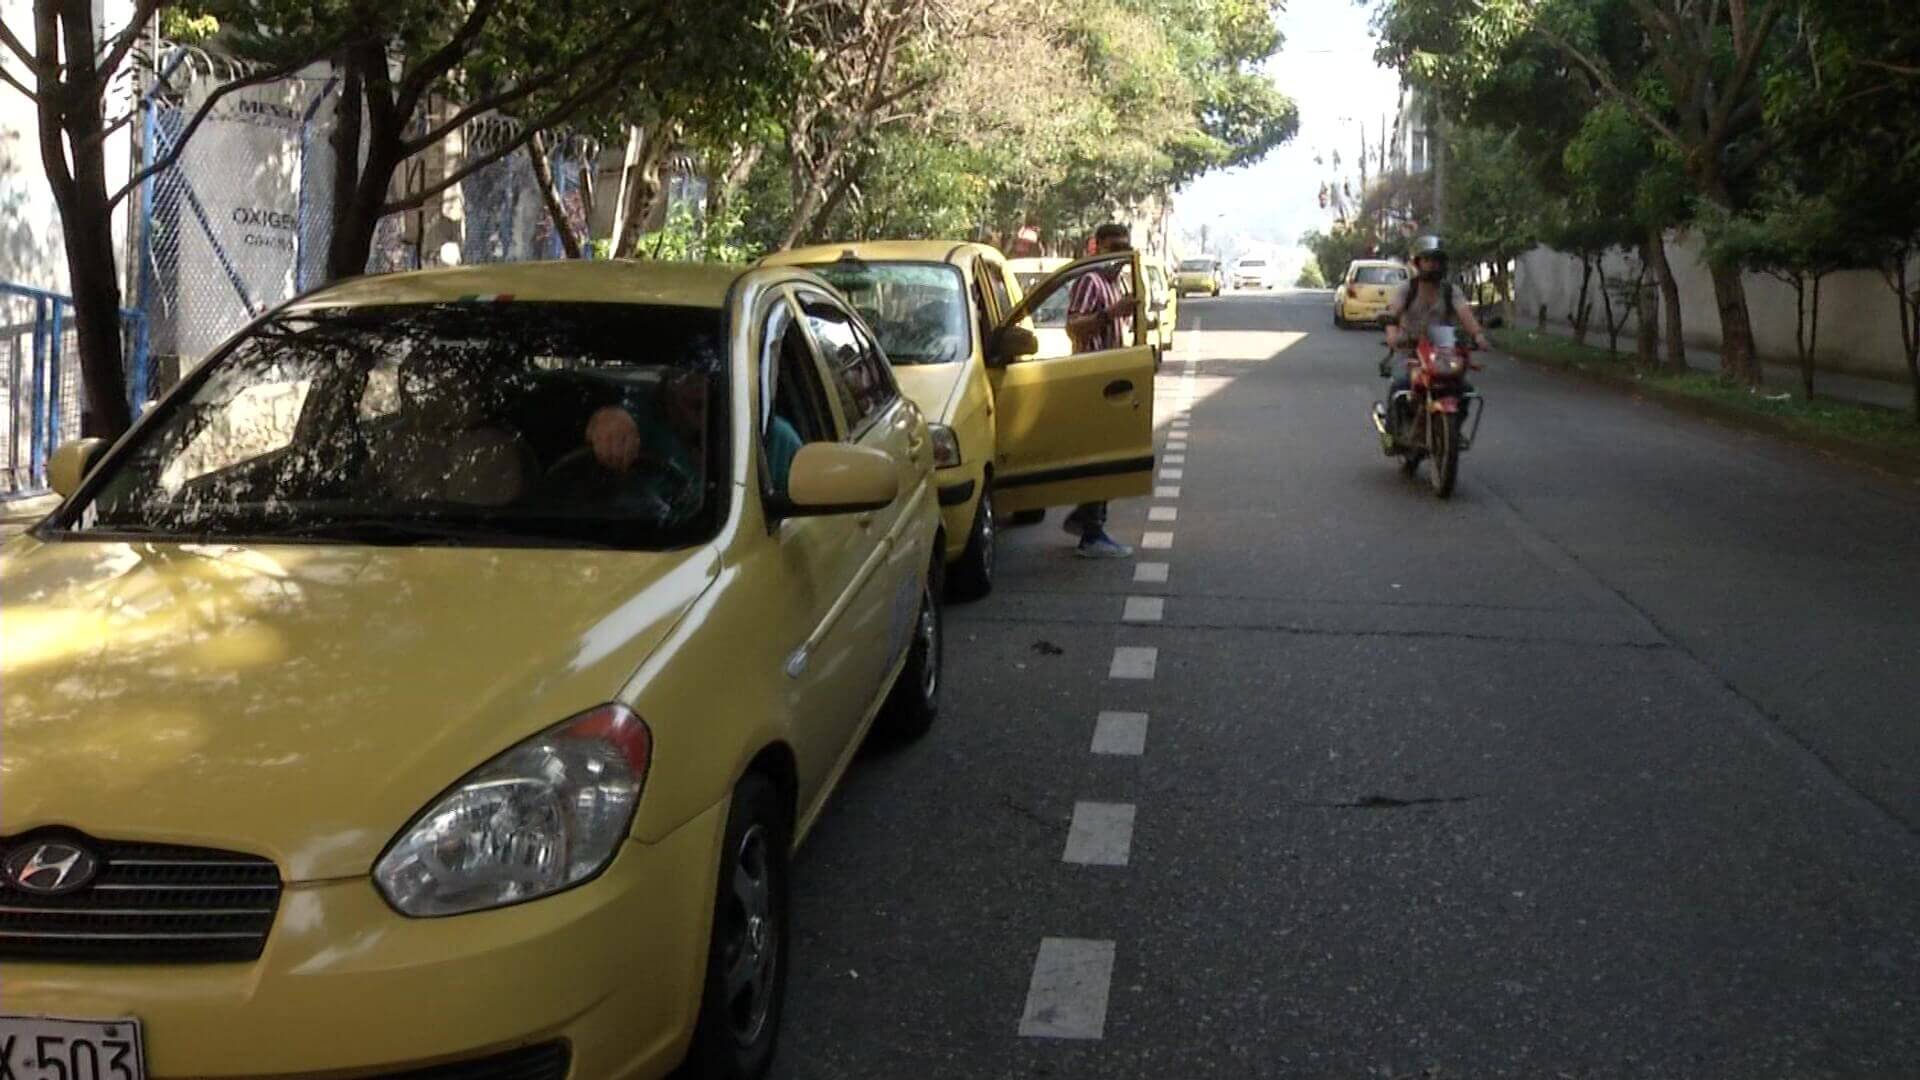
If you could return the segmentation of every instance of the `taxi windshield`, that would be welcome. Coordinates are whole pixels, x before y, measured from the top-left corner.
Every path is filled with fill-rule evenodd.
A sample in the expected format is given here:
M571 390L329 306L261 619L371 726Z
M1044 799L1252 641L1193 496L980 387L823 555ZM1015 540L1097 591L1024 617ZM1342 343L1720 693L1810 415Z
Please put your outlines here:
M724 440L724 315L716 309L625 304L514 302L340 307L289 313L261 321L206 364L121 447L49 526L50 534L139 536L143 539L251 539L489 546L607 546L660 550L695 543L717 528L723 485L713 482ZM586 435L595 422L617 434L609 451Z
M957 268L941 263L864 262L849 259L810 267L839 291L872 327L889 362L895 365L945 364L964 360L971 354L970 318L963 277Z
M1189 259L1181 262L1177 269L1182 272L1204 272L1212 270L1214 266L1213 261L1208 259Z

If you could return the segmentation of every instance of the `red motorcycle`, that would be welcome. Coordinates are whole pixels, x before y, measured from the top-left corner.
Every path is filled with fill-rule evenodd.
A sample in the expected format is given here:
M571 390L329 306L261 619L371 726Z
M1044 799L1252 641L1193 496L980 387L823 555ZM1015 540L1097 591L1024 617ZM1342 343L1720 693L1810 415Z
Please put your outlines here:
M1400 456L1402 470L1411 475L1424 460L1431 460L1430 483L1437 497L1449 498L1456 484L1460 454L1471 446L1484 408L1479 395L1467 382L1467 373L1483 366L1470 361L1470 346L1448 325L1433 325L1405 361L1410 371L1410 387L1393 392L1388 402L1374 404L1373 420L1387 456ZM1380 371L1387 375L1395 353L1390 347Z

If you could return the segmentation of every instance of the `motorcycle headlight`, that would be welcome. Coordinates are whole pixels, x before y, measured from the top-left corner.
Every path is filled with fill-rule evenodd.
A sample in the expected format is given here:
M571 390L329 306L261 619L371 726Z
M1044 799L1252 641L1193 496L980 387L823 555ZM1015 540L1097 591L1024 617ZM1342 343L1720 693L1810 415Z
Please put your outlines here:
M962 464L962 457L957 436L950 426L939 424L929 424L929 433L934 449L934 460L937 468L947 468Z
M514 746L472 772L430 805L398 836L374 867L374 879L383 896L401 914L416 917L446 916L500 907L552 894L592 879L608 865L628 833L651 760L652 736L644 722L622 704L595 708Z

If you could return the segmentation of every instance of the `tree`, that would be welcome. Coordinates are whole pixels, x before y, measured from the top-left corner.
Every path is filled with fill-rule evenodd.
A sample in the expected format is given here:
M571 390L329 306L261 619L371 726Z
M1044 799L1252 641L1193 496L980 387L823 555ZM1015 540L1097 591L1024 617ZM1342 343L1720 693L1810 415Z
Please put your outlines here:
M1745 199L1744 187L1773 147L1760 129L1764 118L1763 86L1774 70L1805 47L1785 20L1790 5L1778 0L1728 0L1725 4L1674 0L1492 0L1465 10L1444 0L1391 0L1382 15L1382 55L1409 64L1470 99L1500 71L1516 42L1530 36L1546 43L1582 74L1594 96L1617 103L1652 135L1674 149L1695 195L1725 212L1739 212ZM1760 374L1740 268L1710 261L1722 332L1722 366L1725 373L1756 384Z
M1328 287L1328 279L1324 274L1316 258L1309 258L1303 264L1299 275L1295 283L1296 287L1310 289L1323 289Z
M171 155L117 188L107 178L105 143L138 116L138 105L123 89L141 55L136 51L162 0L137 0L118 27L101 27L91 0L35 0L30 29L23 33L0 20L0 83L25 96L36 108L41 165L60 215L85 397L82 428L88 435L115 438L132 423L120 323L121 293L111 225L113 211L152 173L172 164L179 150L219 100L244 87L276 79L305 64L308 56L294 56L289 63L256 71L214 87L187 123ZM24 74L9 70L18 63Z
M485 167L519 151L539 133L556 127L652 65L665 64L692 34L745 33L770 15L772 0L660 0L636 8L613 0L476 0L461 6L434 0L214 0L207 5L230 30L226 41L243 55L272 62L325 41L343 42L328 54L342 80L329 136L335 163L333 217L326 270L332 279L365 272L377 223L387 215L419 208ZM508 118L507 135L426 182L395 192L393 179L404 166L439 150L469 123L488 114Z
M1511 269L1513 261L1536 245L1540 234L1539 209L1545 197L1530 171L1516 134L1454 125L1451 132L1452 177L1446 192L1449 209L1448 235L1444 238L1454 261L1461 265L1484 263L1491 267L1494 287L1503 299L1507 323L1514 321Z

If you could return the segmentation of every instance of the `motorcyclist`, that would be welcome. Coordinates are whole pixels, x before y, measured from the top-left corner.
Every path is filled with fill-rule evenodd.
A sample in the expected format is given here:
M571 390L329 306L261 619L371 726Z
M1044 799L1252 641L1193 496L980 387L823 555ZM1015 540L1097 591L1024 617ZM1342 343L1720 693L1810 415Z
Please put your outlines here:
M1398 291L1388 307L1389 321L1385 329L1390 354L1381 361L1381 375L1387 375L1397 352L1413 349L1432 324L1461 326L1472 334L1479 349L1490 348L1486 334L1473 313L1467 294L1448 277L1448 257L1443 243L1438 235L1425 235L1415 241L1411 253L1415 274L1405 287ZM1388 430L1397 439L1404 422L1403 410L1395 406L1396 395L1411 388L1411 374L1403 363L1393 370L1386 407Z

